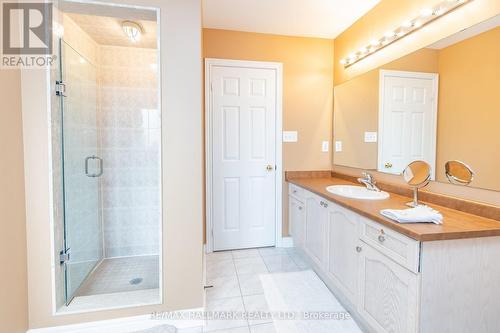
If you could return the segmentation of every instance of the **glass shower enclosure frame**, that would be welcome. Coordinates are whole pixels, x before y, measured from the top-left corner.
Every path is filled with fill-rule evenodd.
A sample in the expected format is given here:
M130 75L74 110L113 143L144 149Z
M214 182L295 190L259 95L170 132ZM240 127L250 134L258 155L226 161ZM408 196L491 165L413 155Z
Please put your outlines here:
M75 0L58 1L57 14L62 27L62 33L54 31L54 37L57 63L51 70L52 131L53 207L54 280L55 312L70 312L62 306L68 307L75 297L101 295L88 293L88 288L101 268L107 265L109 259L149 255L158 257L158 297L147 304L159 304L163 302L162 283L162 222L163 218L162 195L162 133L160 29L160 8ZM129 19L155 21L156 45L154 57L142 56L139 60L143 66L139 69L156 78L148 80L149 86L140 82L139 89L149 90L149 96L141 96L136 104L123 106L134 113L131 119L139 122L136 128L123 128L127 117L120 115L122 105L108 105L110 101L128 101L129 95L110 98L107 94L114 86L109 87L106 75L110 61L103 63L104 56L101 49L94 54L84 45L80 46L73 33L66 34L63 17L66 13L113 17L118 21ZM142 191L133 196L129 210L139 210L128 215L140 224L144 216L149 221L158 221L158 229L150 223L148 231L155 233L150 244L140 243L145 248L144 253L121 254L113 251L121 237L109 237L109 231L115 225L125 224L120 214L110 214L110 210L122 208L126 200L112 189L121 186L153 186L152 192ZM141 158L131 159L129 153L124 163L121 150L117 155L113 149L124 149L127 154L130 147L122 147L123 140L116 140L115 133L130 133L143 130L144 136L131 135L126 139L141 142L130 148L142 150L142 139L148 143ZM128 163L140 163L144 161L156 163L149 173L141 169L142 165L130 167ZM111 78L127 84L131 72L111 74ZM106 309L147 305L142 300L140 304L135 303L110 305ZM134 177L127 178L130 172L120 172L120 168L134 168ZM138 176L144 177L145 185L135 185ZM158 211L143 213L140 209L147 210L151 206ZM117 119L116 124L108 122L113 116ZM89 307L77 311L99 309ZM151 201L155 201L149 206L142 203ZM108 205L118 202L118 208ZM115 114L106 114L111 109ZM115 14L113 7L119 9Z
M68 306L79 288L103 257L102 234L102 224L99 207L100 195L100 177L103 173L103 161L99 154L99 135L97 121L97 67L60 38L58 43L59 55L59 64L58 79L56 83L56 93L60 98L61 130L63 213L63 226L64 230L63 247L60 253L60 262L64 267L64 280L65 302Z

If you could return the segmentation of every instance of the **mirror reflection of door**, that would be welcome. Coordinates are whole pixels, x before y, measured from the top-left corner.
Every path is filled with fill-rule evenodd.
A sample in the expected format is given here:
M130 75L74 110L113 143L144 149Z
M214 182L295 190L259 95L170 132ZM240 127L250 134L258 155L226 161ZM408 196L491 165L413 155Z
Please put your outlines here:
M413 161L418 160L424 161L431 165L432 180L434 177L436 150L437 99L438 87L438 74L427 73L394 71L380 70L380 77L379 136L380 134L378 161L378 171L395 174L400 174L407 165Z

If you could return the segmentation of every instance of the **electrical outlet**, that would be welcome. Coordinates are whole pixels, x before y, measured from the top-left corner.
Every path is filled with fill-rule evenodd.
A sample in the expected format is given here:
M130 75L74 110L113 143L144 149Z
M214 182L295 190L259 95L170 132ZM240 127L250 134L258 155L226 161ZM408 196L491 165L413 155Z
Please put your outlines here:
M283 142L297 142L298 140L298 132L296 131L284 131L283 134Z
M338 152L342 152L342 141L335 141L335 151Z
M376 143L377 141L377 132L365 132L364 135L364 142L367 143Z
M328 152L329 150L329 141L323 141L322 144L322 152Z

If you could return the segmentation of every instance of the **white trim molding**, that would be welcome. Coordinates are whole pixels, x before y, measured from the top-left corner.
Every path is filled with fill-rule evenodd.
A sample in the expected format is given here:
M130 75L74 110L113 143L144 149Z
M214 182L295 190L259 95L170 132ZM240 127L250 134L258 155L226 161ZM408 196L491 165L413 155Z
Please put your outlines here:
M213 126L212 119L212 98L210 86L212 69L214 66L235 67L241 67L261 69L272 69L276 71L276 144L275 148L276 156L276 174L275 189L276 195L275 199L276 211L275 215L276 223L276 233L275 247L283 247L290 243L284 240L283 236L282 205L282 188L283 178L282 155L282 122L283 112L282 108L283 90L283 67L282 63L272 62L248 61L206 58L205 62L205 165L206 187L206 245L205 250L207 254L213 252L213 245L212 190L213 186L212 179L212 130Z
M281 243L279 247L288 248L294 247L293 237L282 237L281 239Z

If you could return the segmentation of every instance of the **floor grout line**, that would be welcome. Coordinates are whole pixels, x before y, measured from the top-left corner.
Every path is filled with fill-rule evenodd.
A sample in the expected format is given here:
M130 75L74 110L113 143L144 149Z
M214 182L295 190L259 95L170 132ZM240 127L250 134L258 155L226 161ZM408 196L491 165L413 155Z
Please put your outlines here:
M235 270L236 276L238 282L238 286L240 293L241 303L242 301L244 311L246 312L246 306L244 300L240 282L239 275L237 270L233 253L231 253L233 259L232 260L233 265ZM246 326L250 332L250 325L248 319L246 319L247 326Z

